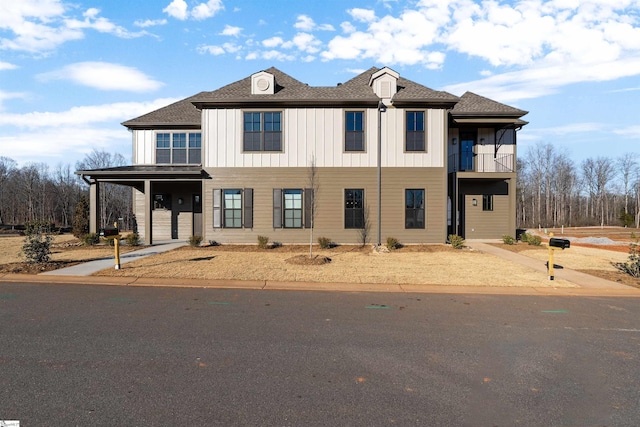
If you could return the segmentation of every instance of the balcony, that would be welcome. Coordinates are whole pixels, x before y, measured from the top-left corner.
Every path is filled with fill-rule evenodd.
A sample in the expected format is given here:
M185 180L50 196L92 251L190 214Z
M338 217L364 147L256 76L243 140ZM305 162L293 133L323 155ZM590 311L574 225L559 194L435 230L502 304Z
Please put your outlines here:
M489 153L481 154L462 154L456 153L449 155L448 161L448 172L487 172L508 173L515 172L516 159L514 154L499 154L495 156Z

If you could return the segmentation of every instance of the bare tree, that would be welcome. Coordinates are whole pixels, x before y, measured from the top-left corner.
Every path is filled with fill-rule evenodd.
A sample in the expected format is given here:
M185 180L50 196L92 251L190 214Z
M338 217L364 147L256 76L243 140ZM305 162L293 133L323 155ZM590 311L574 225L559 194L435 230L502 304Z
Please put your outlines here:
M6 203L8 200L7 187L10 180L15 173L17 169L17 164L14 160L4 156L0 156L0 224L5 224L5 212L7 209Z
M622 180L624 199L624 212L625 214L629 213L629 200L631 179L638 169L638 153L626 153L617 159L617 164Z

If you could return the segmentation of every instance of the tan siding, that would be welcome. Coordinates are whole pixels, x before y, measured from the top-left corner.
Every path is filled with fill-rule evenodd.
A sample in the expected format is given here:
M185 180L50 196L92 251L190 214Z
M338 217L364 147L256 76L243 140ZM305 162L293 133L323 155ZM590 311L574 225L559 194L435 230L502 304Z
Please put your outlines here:
M144 240L146 236L145 235L144 225L147 219L145 211L145 194L137 190L133 189L134 197L134 213L138 227L138 233L141 239Z
M152 210L152 225L153 223L152 236L154 241L163 240L171 240L171 210Z
M309 229L273 229L273 211L272 192L274 188L308 188L308 168L218 168L210 171L212 179L205 182L204 207L206 221L204 227L207 239L225 243L256 243L258 235L266 235L273 241L285 243L307 243L309 238ZM383 184L382 237L383 242L389 237L394 237L405 243L443 243L446 238L446 195L444 170L440 168L383 168L382 179ZM327 237L339 243L359 243L359 230L344 229L344 189L351 188L365 190L365 204L369 210L371 243L377 238L377 168L318 168L317 213L313 235ZM212 223L213 208L212 197L214 188L254 188L254 226L253 230L235 229L214 229ZM426 216L426 230L404 230L404 190L409 188L425 188L427 201Z
M465 238L470 239L483 239L490 238L494 239L499 238L506 234L513 236L513 232L510 228L510 222L508 219L510 215L509 200L509 195L494 195L493 200L493 211L483 211L482 202L482 194L478 195L465 195L465 213L466 221ZM472 200L477 199L477 206L473 206Z

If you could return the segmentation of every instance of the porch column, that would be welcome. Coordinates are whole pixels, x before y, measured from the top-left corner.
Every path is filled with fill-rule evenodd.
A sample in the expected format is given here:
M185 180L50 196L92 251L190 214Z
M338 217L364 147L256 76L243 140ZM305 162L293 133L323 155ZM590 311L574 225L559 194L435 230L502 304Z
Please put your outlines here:
M147 179L144 182L144 205L145 219L144 223L145 231L145 245L152 245L152 206L151 181Z
M98 233L99 229L99 213L100 211L99 206L100 194L99 183L93 179L90 184L90 192L89 227L89 233Z

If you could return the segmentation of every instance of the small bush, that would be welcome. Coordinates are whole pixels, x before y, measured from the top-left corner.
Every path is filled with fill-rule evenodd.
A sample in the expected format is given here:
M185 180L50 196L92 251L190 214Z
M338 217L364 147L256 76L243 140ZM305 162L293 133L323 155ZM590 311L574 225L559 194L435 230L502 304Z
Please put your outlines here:
M275 241L271 244L271 248L277 248L282 246L282 243L280 242Z
M628 261L623 263L623 262L613 264L618 270L629 275L636 278L640 278L640 246L637 241L632 243L631 242L629 249L629 254Z
M503 243L509 245L513 245L516 243L515 238L509 235L503 235L502 237Z
M532 237L532 235L525 232L521 234L520 239L523 243L527 243L530 237Z
M28 263L38 264L49 262L51 252L50 247L52 239L51 235L34 232L25 237L24 243L22 249L22 253Z
M188 240L189 245L193 247L199 247L203 239L203 237L199 235L191 235Z
M534 235L530 235L527 240L527 243L530 245L536 246L540 246L542 242L542 240L540 236Z
M257 237L258 243L258 247L262 249L267 249L268 247L269 241L269 237L265 236L259 236Z
M394 250L400 248L401 246L400 242L396 238L392 237L387 237L386 242L386 247L390 250Z
M222 245L218 242L214 240L209 240L209 245L212 246L219 246Z
M456 249L460 249L464 247L465 239L460 236L456 235L451 235L447 236L449 237L449 241L453 248Z
M329 249L333 247L333 243L331 239L329 238L323 237L319 237L318 240L319 245L320 249Z
M140 237L138 233L130 233L125 237L128 246L139 246L140 244Z
M91 246L96 245L100 242L100 238L98 234L96 233L86 233L88 234L84 234L81 238L83 245L87 246Z

